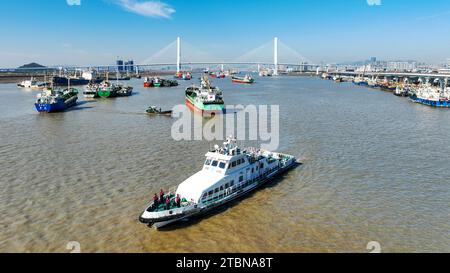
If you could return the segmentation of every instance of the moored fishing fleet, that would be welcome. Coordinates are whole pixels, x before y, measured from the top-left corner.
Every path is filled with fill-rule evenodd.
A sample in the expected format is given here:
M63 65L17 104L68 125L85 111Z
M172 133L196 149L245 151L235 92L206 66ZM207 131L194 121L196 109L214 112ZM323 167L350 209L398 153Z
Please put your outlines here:
M117 84L106 81L104 81L99 84L90 83L85 87L85 91L83 93L85 98L90 98L88 99L97 98L106 98L123 97L132 96L133 87L127 85L116 83Z
M148 88L153 87L175 87L179 85L177 81L175 80L164 79L159 77L155 77L151 78L150 77L146 77L144 80L144 87Z
M212 72L206 71L200 79L200 85L194 85L190 86L185 89L185 97L186 105L193 110L207 116L211 116L225 112L225 107L222 90L218 87L212 85L208 76L218 79L226 78L229 75L233 75L231 79L233 83L251 84L255 82L254 78L248 73L243 77L239 77L234 73L227 71ZM133 87L118 82L120 75L115 78L115 82L110 82L108 73L106 73L106 78L99 82L100 78L91 72L84 72L81 77L84 79L90 79L83 88L82 95L87 99L127 97L133 95ZM52 85L53 94L48 93L48 88L38 95L40 101L44 101L52 95L59 97L67 95L67 92L59 92L60 88L66 86L64 81L61 86L55 83L61 82L61 76L53 76L50 82L39 82L32 78L21 82L17 85L23 88L32 89L34 88L40 90L46 88L47 84ZM144 77L144 87L175 87L179 85L178 81L154 76L156 77ZM39 107L39 112L53 112L62 111L76 104L65 102L66 107L62 107L61 103L59 107L53 106L50 111L45 111L43 106ZM73 78L78 86L81 82L75 76L67 77L67 90L76 90L71 87ZM175 77L187 80L193 79L191 72L181 72ZM76 95L80 94L77 89Z
M434 107L445 108L450 108L450 84L447 78L443 79L439 78L431 79L428 77L416 77L414 81L407 77L394 77L390 79L387 77L381 77L372 76L374 77L362 76L344 76L336 75L332 76L327 73L323 73L321 78L332 80L336 82L352 82L356 85L372 88L376 88L381 90L391 92L396 96L403 97L407 97L412 101L421 104Z

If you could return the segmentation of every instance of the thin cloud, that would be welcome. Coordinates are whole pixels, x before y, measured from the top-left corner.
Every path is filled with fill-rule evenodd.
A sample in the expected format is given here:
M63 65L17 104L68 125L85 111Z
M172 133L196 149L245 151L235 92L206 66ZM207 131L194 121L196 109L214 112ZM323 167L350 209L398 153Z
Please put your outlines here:
M80 6L81 4L81 0L66 0L67 4L70 6Z
M450 11L445 11L447 12L439 13L435 14L426 16L418 17L417 20L431 20L446 16L448 16L450 13Z
M380 6L382 5L381 0L367 0L367 4L370 6Z
M136 14L148 17L159 18L163 18L170 19L173 13L177 12L174 8L167 4L159 1L151 1L129 0L115 0L115 2L125 10Z

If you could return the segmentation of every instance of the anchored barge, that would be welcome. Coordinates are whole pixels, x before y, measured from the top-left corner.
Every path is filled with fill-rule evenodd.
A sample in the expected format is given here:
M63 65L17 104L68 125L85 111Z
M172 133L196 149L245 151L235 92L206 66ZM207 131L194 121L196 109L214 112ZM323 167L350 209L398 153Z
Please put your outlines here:
M159 198L155 198L153 203L139 216L140 222L159 228L200 215L222 206L257 189L272 179L295 166L297 162L294 156L266 151L254 148L242 150L236 145L236 139L229 137L221 149L217 144L214 150L207 153L203 169L186 180L177 187L176 191L171 191L166 194L162 193Z

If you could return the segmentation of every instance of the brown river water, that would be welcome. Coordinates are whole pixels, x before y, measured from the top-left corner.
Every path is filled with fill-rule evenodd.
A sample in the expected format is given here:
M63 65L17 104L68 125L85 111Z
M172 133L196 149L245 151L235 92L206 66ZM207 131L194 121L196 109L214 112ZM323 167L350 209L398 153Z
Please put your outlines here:
M211 143L206 141L174 141L171 137L172 118L147 116L144 112L150 104L168 108L184 103L184 88L191 82L182 82L180 86L172 89L143 89L141 79L128 82L135 87L135 96L107 100L85 101L80 93L80 104L67 112L54 114L38 114L33 108L36 92L18 89L14 84L0 84L0 252L70 252L66 248L68 241L80 242L82 252L368 252L367 245L370 241L380 242L382 252L450 252L450 111L419 105L385 92L306 77L282 77L278 78L259 78L253 86L232 85L229 79L214 82L223 89L226 104L255 104L280 105L280 151L297 156L303 164L257 192L211 215L158 232L139 223L138 217L156 191L176 185L200 169Z

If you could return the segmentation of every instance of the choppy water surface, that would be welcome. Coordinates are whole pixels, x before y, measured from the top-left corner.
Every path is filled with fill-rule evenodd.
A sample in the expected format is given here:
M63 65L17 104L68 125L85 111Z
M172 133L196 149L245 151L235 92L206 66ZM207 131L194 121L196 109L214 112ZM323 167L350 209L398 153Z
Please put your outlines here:
M312 78L262 78L253 86L232 85L228 79L215 81L224 91L226 104L279 104L281 111L281 138L279 150L298 156L304 164L281 179L221 212L184 226L163 231L156 231L138 223L137 218L156 190L177 184L201 168L205 153L211 145L207 142L174 142L170 135L173 119L165 117L149 117L143 113L148 105L158 105L166 109L184 103L184 89L187 83L172 89L143 89L141 80L130 81L136 92L134 97L84 102L80 95L81 104L68 112L48 115L36 113L33 108L35 92L17 89L14 85L0 85L0 252L66 252L67 241L79 241L83 252L235 252L367 252L366 246L369 241L378 241L385 252L450 251L450 111L417 105L388 93Z

